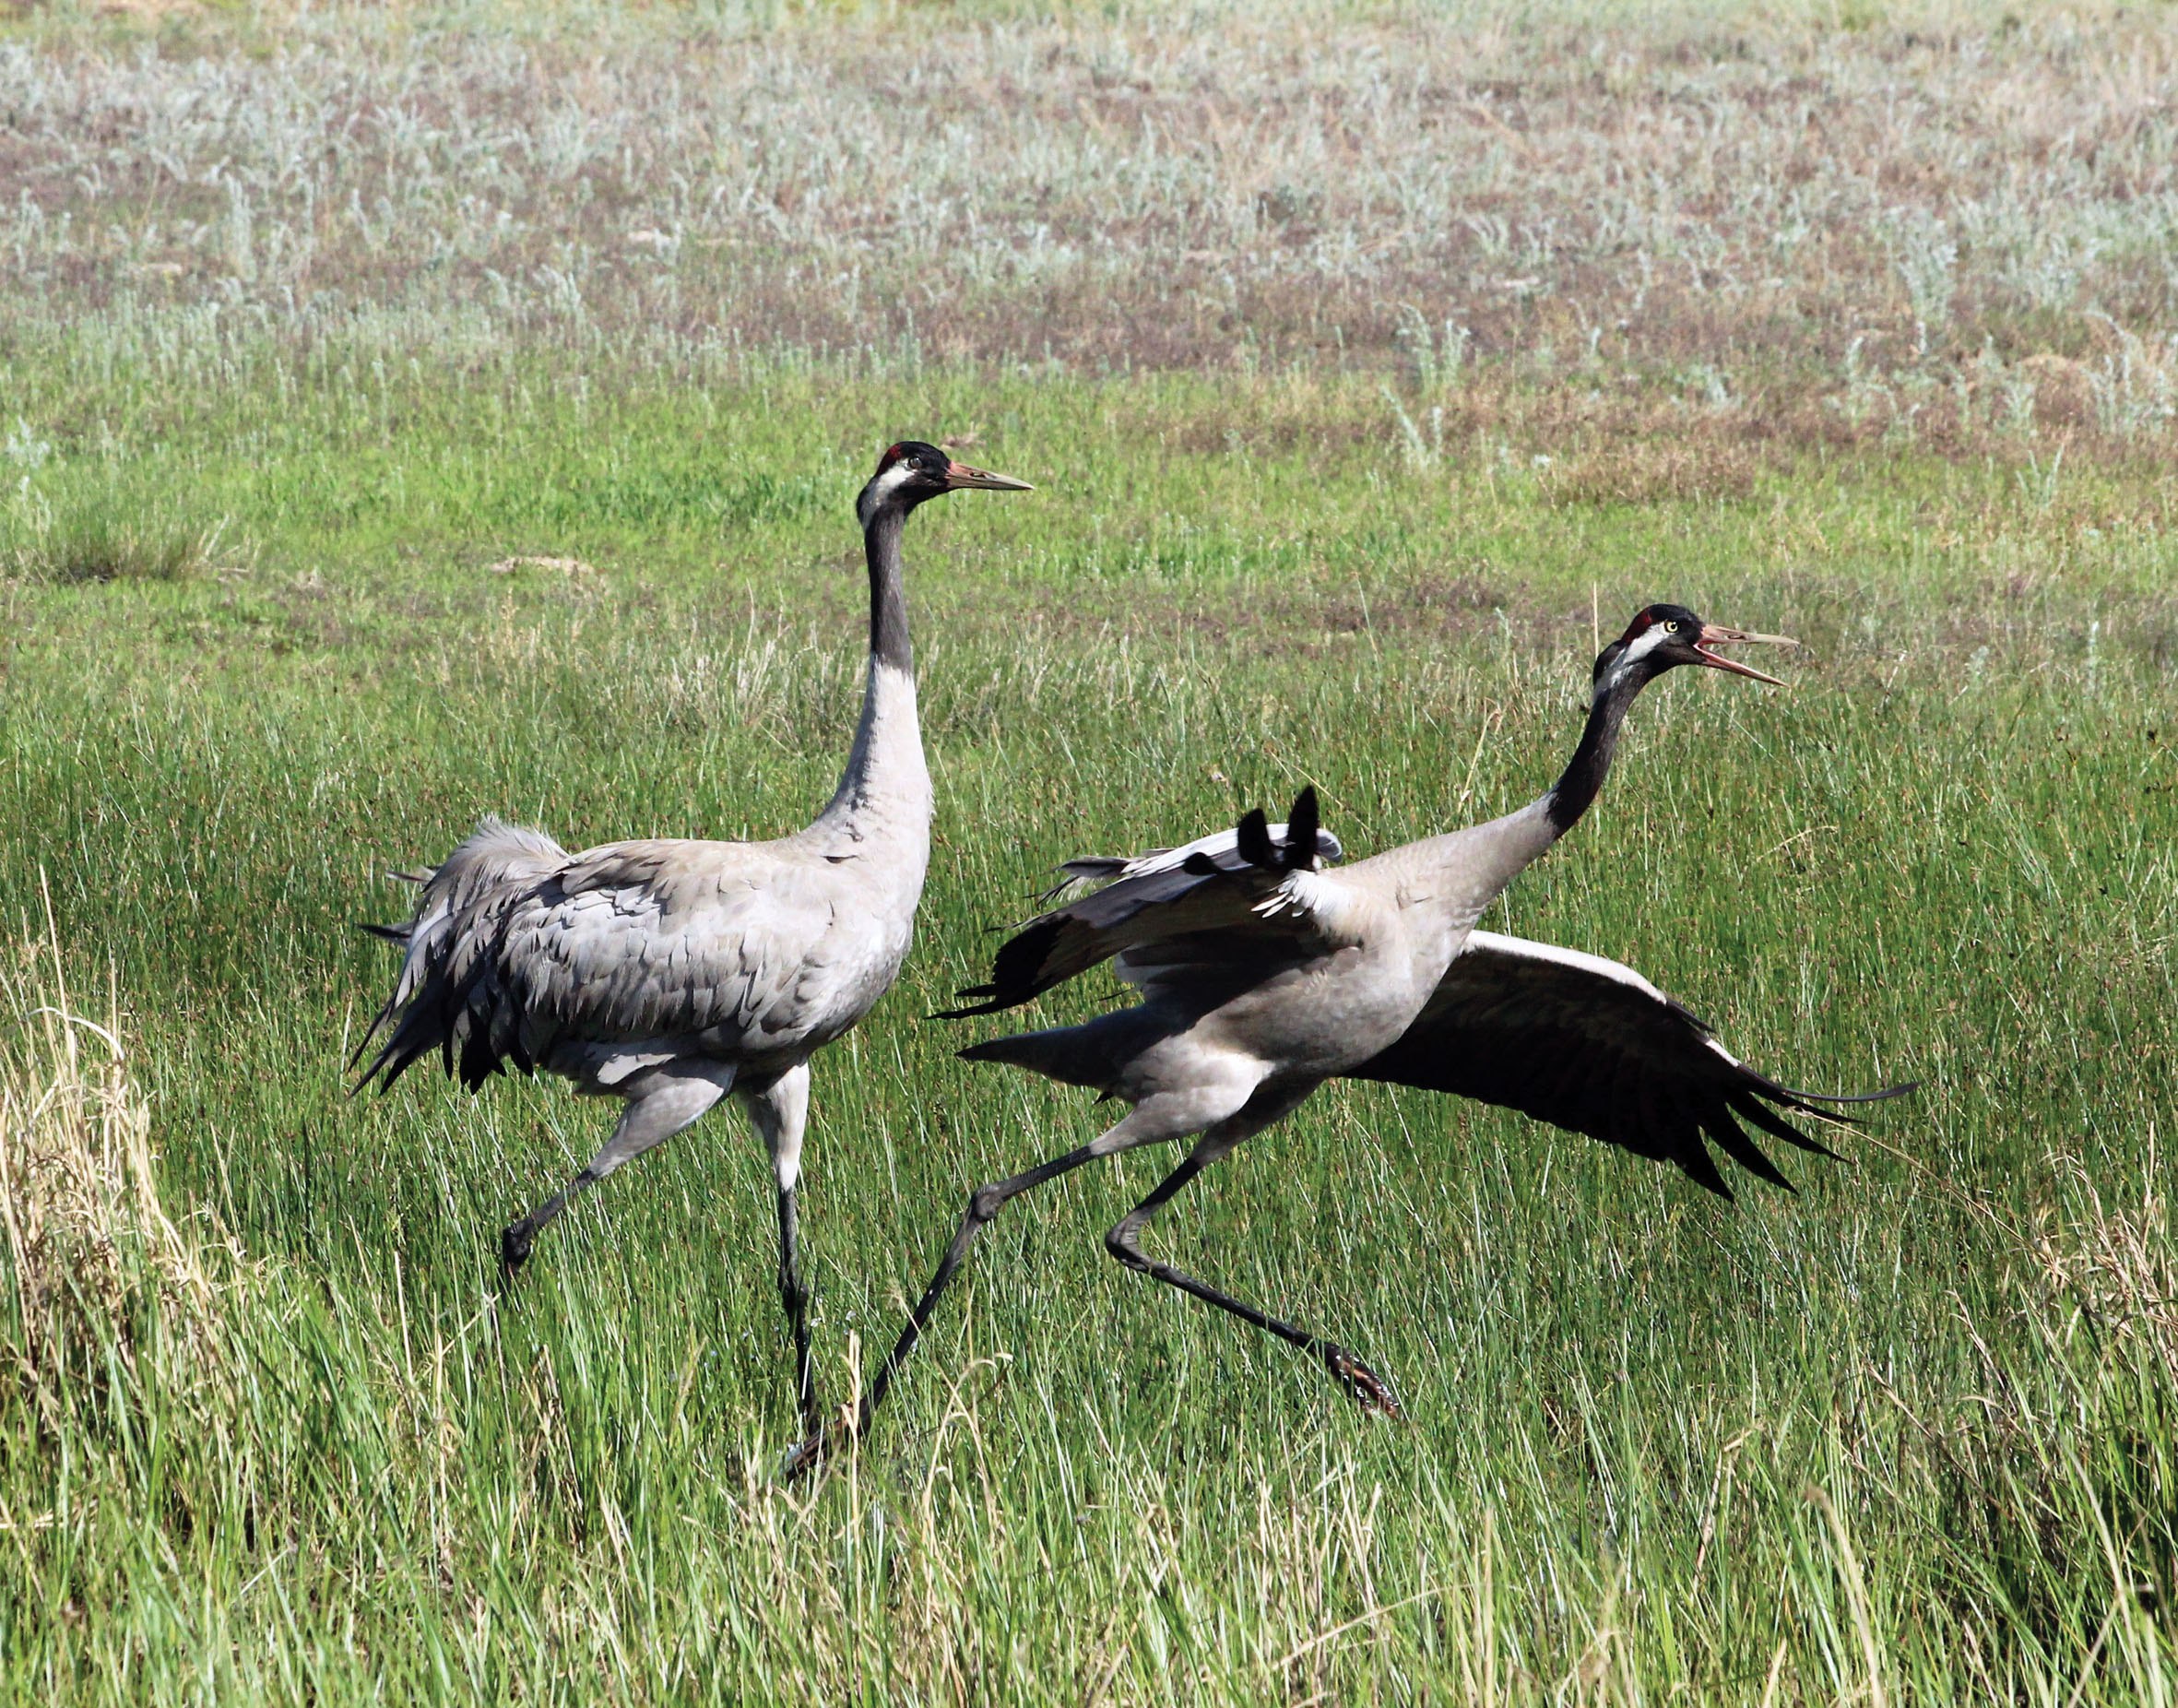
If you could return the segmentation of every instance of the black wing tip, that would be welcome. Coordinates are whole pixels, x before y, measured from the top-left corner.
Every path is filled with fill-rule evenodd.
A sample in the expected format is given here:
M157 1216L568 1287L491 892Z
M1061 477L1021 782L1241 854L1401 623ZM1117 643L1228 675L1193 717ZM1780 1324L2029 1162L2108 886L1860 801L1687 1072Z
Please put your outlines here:
M1822 1094L1782 1088L1791 1098L1805 1102L1852 1105L1875 1103L1888 1100L1920 1090L1923 1082L1913 1081L1870 1093L1859 1094Z
M1270 836L1267 817L1261 807L1250 808L1242 817L1236 827L1236 850L1248 864L1259 867L1276 867L1279 863L1278 852Z
M1026 1002L1048 986L1044 974L1047 955L1068 920L1066 913L1045 916L1027 924L1001 944L993 955L990 979L986 984L961 989L956 995L988 997L991 1002L988 1012Z
M1697 1136L1691 1147L1673 1158L1684 1177L1729 1204L1736 1204L1736 1198L1728 1180L1722 1175L1706 1148Z
M405 925L385 925L367 921L350 921L355 929L380 939L406 947L411 940L411 927Z
M1764 1100L1765 1093L1746 1088L1735 1088L1725 1095L1725 1101L1732 1112L1755 1128L1802 1151L1842 1163L1846 1159L1783 1118ZM1850 1127L1855 1124L1846 1118L1827 1114L1821 1109L1786 1102L1786 1108Z
M1291 807L1282 863L1286 871L1313 870L1317 861L1320 821L1318 800L1313 784L1305 785Z
M1720 1107L1701 1118L1702 1131L1736 1166L1769 1184L1790 1193L1796 1193L1795 1186L1734 1119L1729 1107Z
M956 1007L932 1011L926 1018L936 1020L954 1020L997 1013L1029 1001L1038 992L1034 990L1013 989L996 981L960 988L954 993L955 999L978 999Z

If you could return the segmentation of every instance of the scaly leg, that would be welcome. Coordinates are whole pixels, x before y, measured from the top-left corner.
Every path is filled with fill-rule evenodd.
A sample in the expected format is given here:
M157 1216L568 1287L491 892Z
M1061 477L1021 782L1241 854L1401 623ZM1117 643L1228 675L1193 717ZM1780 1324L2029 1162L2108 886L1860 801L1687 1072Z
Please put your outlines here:
M732 1085L733 1070L729 1065L694 1064L683 1069L658 1069L645 1073L625 1094L627 1105L607 1145L562 1188L527 1215L503 1230L501 1247L503 1275L510 1283L528 1257L536 1235L559 1216L573 1197L704 1116Z
M809 1313L811 1299L799 1265L796 1194L811 1079L807 1064L798 1064L762 1090L743 1090L741 1097L754 1124L770 1149L776 1184L779 1252L777 1280L782 1303L795 1345L797 1406L805 1430L815 1430L820 1421L815 1397Z
M1202 1170L1226 1155L1244 1138L1269 1121L1252 1121L1250 1112L1207 1133L1171 1174L1106 1235L1106 1250L1119 1262L1274 1334L1319 1360L1363 1407L1397 1418L1403 1415L1396 1394L1388 1383L1345 1348L1300 1329L1167 1264L1148 1258L1139 1248L1138 1238L1144 1224Z
M1009 1201L1032 1188L1097 1159L1145 1144L1186 1136L1216 1121L1249 1094L1251 1083L1238 1085L1201 1087L1183 1094L1162 1094L1146 1099L1120 1121L1087 1145L1017 1175L979 1188L971 1195L960 1225L897 1341L872 1378L850 1429L855 1439L865 1433L896 1373L913 1351L936 1306L962 1267L978 1234ZM826 1432L820 1427L788 1457L782 1473L789 1479L813 1467L826 1450Z

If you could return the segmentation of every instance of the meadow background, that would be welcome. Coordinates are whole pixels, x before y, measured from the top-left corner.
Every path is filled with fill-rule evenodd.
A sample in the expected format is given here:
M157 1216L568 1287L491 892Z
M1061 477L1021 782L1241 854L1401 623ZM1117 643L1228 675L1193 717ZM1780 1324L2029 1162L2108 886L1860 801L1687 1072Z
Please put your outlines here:
M2023 1702L2166 1702L2178 1686L2178 1280L2162 1156L2173 1138L2178 798L2178 18L2166 8L1887 5L780 5L14 7L0 36L0 1680L31 1701ZM1784 1193L1720 1204L1663 1171L1502 1114L1379 1088L1338 1087L1240 1152L1157 1224L1175 1260L1338 1336L1399 1382L1412 1424L1370 1423L1283 1348L1118 1270L1099 1237L1166 1165L1142 1156L1044 1188L994 1225L866 1450L808 1485L775 1480L793 1424L763 1159L732 1116L713 1119L582 1203L503 1297L495 1232L595 1148L607 1112L526 1083L469 1098L424 1075L351 1104L340 1063L392 970L351 924L401 905L382 873L437 856L485 811L541 824L572 847L630 834L777 835L827 795L857 707L863 586L849 501L883 444L945 437L1041 490L931 505L910 531L911 595L941 817L917 950L897 991L818 1069L803 1227L829 1394L890 1338L971 1188L1095 1131L1083 1097L953 1060L983 1029L928 1023L1059 858L1190 836L1313 779L1348 847L1363 851L1517 805L1563 762L1597 642L1655 598L1805 640L1788 693L1683 673L1645 697L1600 809L1488 923L1633 961L1758 1064L1820 1089L1922 1081Z

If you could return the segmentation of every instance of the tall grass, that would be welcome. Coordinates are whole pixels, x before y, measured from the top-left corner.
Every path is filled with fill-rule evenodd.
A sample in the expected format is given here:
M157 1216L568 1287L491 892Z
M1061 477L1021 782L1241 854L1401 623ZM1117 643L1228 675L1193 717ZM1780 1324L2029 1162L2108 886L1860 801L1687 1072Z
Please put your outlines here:
M81 1327L61 1409L22 1374L0 1398L0 1646L27 1689L103 1698L429 1696L1103 1701L1490 1698L2136 1702L2170 1685L2172 1251L2159 1159L2171 1124L2172 871L2163 852L2172 611L2154 473L2068 461L2051 481L1907 461L1754 476L1744 498L1557 493L1557 470L1471 456L1432 471L1325 468L1272 385L996 391L979 458L1046 480L1034 499L928 515L910 552L941 840L904 988L819 1068L807 1219L827 1394L849 1394L971 1185L1076 1142L1098 1119L1074 1097L952 1062L965 1031L924 1024L1060 855L1173 838L1314 777L1349 843L1368 849L1513 804L1551 775L1574 728L1592 627L1662 594L1810 640L1792 693L1675 681L1645 701L1600 812L1510 898L1513 930L1630 958L1761 1066L1830 1084L1922 1077L1833 1168L1728 1210L1632 1159L1426 1097L1348 1087L1242 1150L1160 1227L1199 1270L1340 1334L1400 1379L1415 1423L1371 1427L1283 1350L1130 1282L1097 1236L1150 1182L1157 1157L1071 1179L1008 1212L865 1453L810 1489L773 1480L792 1422L760 1158L728 1119L695 1130L586 1202L503 1298L491 1234L598 1142L600 1110L521 1083L468 1100L421 1076L384 1100L345 1102L337 1059L389 971L349 921L383 913L382 867L430 859L487 808L540 821L575 844L641 833L772 834L824 797L853 718L860 589L846 511L864 414L910 415L906 395L624 392L532 408L503 445L301 410L234 463L217 410L171 449L265 547L235 580L15 590L0 801L5 894L52 893L63 970L122 1044L164 1213L210 1285L207 1318L148 1281ZM66 1067L44 919L18 903L10 1109L110 1066L95 1033ZM489 420L491 382L401 398L409 421ZM489 574L515 549L584 557L595 575ZM414 546L352 496L404 493Z
M1332 7L767 6L38 11L0 36L0 1679L40 1700L2029 1702L2049 1708L2170 1700L2178 1562L2178 1323L2167 1182L2178 1019L2167 19L2081 8ZM940 824L917 947L897 992L818 1065L805 1222L826 1394L851 1395L973 1185L1080 1142L1101 1120L1076 1096L954 1061L977 1030L926 1024L1065 854L1174 841L1313 781L1356 852L1516 805L1563 761L1597 635L1653 598L1805 639L1790 692L1676 678L1644 699L1601 808L1489 922L1631 961L1759 1066L1822 1087L1924 1082L1783 1193L1722 1205L1647 1165L1500 1114L1383 1088L1335 1087L1203 1180L1156 1231L1190 1266L1339 1336L1398 1379L1414 1422L1372 1426L1281 1348L1121 1274L1098 1239L1165 1159L1084 1170L1006 1212L863 1453L809 1487L775 1480L795 1419L771 1274L768 1176L730 1116L705 1122L582 1202L503 1292L493 1232L595 1148L606 1112L528 1082L348 1101L338 1063L391 970L352 924L397 906L382 872L431 860L488 810L587 844L631 834L774 835L826 797L852 728L864 589L846 503L880 445L912 432L1038 482L1033 499L931 506L911 540L911 592Z
M104 502L87 509L57 513L30 498L0 518L0 575L64 584L128 581L174 582L210 574L223 564L223 526L144 514L129 504Z
M1087 374L1175 368L1354 370L1411 388L1414 420L1493 390L1565 389L1553 407L1588 420L1671 412L1769 441L1900 440L1958 446L2055 430L2141 444L2168 438L2178 405L2172 321L2174 26L2153 9L1925 3L1843 17L1834 6L1327 5L1270 6L664 7L175 8L158 37L42 11L0 35L0 335L19 350L67 338L92 361L150 360L187 385L225 350L267 338L294 352L361 340L350 388L368 397L426 348L456 362L536 344L672 365L851 357L900 373L973 364Z

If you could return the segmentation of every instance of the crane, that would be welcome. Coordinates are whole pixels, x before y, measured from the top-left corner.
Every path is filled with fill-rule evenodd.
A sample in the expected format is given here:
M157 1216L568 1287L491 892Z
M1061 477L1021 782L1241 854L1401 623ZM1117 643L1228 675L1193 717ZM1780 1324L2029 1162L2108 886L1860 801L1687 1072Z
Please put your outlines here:
M618 842L571 854L545 835L487 816L436 869L410 877L421 889L407 924L366 927L404 950L395 986L349 1063L381 1043L355 1085L388 1088L409 1065L432 1051L472 1092L497 1071L544 1072L570 1080L580 1094L620 1098L622 1111L607 1143L566 1185L503 1231L500 1257L510 1278L528 1258L534 1239L576 1194L697 1121L730 1093L741 1102L769 1152L776 1184L779 1292L796 1346L798 1403L806 1422L815 1415L808 1309L798 1257L796 1199L813 1053L856 1026L892 985L907 951L927 866L933 795L921 747L904 588L902 530L916 507L950 491L1032 491L1026 482L957 463L935 445L910 441L888 447L857 501L869 575L870 622L865 695L846 771L831 801L805 830L765 843L657 838Z
M1528 806L1479 825L1409 844L1332 872L1341 849L1321 827L1314 789L1304 789L1283 826L1252 811L1231 831L1132 860L1094 858L1067 863L1068 879L1103 885L1039 915L998 949L990 981L960 993L978 1000L946 1018L1014 1008L1107 959L1143 1000L1081 1025L993 1038L960 1051L968 1061L1005 1062L1126 1102L1130 1112L1089 1144L975 1192L947 1251L850 1425L862 1430L983 1228L1015 1196L1096 1159L1158 1141L1194 1139L1179 1164L1108 1232L1105 1245L1117 1261L1274 1334L1318 1359L1366 1408L1398 1415L1393 1387L1352 1353L1142 1252L1143 1226L1196 1176L1335 1078L1387 1081L1477 1097L1675 1165L1703 1188L1731 1196L1704 1140L1761 1180L1787 1184L1738 1121L1813 1154L1833 1155L1776 1110L1841 1120L1816 1106L1896 1097L1909 1085L1854 1099L1792 1091L1743 1065L1693 1016L1631 969L1601 957L1474 930L1485 908L1580 819L1601 790L1628 708L1647 684L1675 666L1704 666L1776 684L1777 679L1713 650L1723 646L1791 641L1709 623L1681 605L1645 608L1594 662L1587 723L1564 774ZM811 1464L824 1450L821 1432L804 1443L789 1469Z

